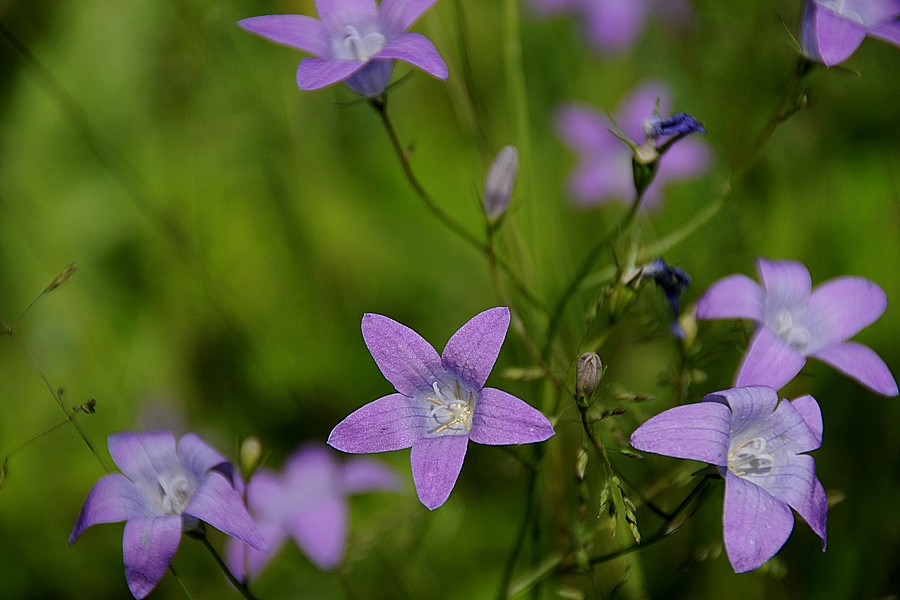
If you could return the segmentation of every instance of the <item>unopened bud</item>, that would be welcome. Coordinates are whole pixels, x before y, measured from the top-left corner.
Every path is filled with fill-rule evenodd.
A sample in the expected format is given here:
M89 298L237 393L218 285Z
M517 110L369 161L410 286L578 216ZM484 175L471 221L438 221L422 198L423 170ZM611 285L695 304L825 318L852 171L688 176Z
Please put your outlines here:
M242 472L245 478L249 480L250 477L258 467L260 463L262 454L262 446L259 439L251 436L247 438L242 442L239 453Z
M586 449L583 447L579 449L579 450L576 456L576 477L578 481L582 481L584 479L585 473L589 458L589 455Z
M594 394L601 380L603 366L600 358L595 352L589 352L581 355L578 360L576 367L575 388L576 401L582 406L586 407L590 405Z
M63 271L45 288L43 292L45 294L50 293L68 281L75 272L77 268L77 263L71 263L65 267Z
M490 224L496 223L507 210L516 180L518 168L518 153L515 146L509 145L503 148L493 162L488 172L485 185L483 204L485 214Z

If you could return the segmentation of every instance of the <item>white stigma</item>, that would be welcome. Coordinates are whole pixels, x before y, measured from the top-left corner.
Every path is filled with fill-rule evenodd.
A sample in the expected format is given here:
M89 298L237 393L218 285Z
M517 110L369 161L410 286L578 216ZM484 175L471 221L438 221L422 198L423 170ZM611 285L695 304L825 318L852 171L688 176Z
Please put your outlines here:
M755 437L741 444L728 452L728 469L740 477L759 475L763 475L769 472L774 465L774 456L765 452L766 448L765 438Z
M371 32L364 36L361 36L358 30L353 25L348 25L344 27L344 37L342 43L344 48L350 55L354 59L366 62L374 55L384 48L386 41L385 36L379 32Z
M468 434L472 424L472 417L475 406L475 394L471 391L462 387L459 382L455 381L452 386L445 386L445 390L442 390L436 381L432 385L434 393L426 396L425 400L429 403L429 425L427 432L429 436L460 435ZM452 388L451 394L445 393L448 387Z
M195 490L195 486L189 478L182 474L176 474L167 476L160 475L157 480L159 496L159 503L165 514L179 515L182 514Z
M796 351L806 354L810 341L810 332L806 327L795 322L794 318L789 310L785 309L780 309L769 325L770 329Z

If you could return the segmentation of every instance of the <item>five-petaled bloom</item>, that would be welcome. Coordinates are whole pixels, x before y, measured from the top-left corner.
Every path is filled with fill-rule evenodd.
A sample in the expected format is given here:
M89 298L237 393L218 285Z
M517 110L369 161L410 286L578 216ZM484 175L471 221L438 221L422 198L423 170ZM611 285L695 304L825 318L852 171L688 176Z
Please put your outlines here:
M376 6L375 0L315 0L319 19L304 15L285 14L253 17L241 20L238 24L245 29L277 43L303 50L316 56L300 61L296 78L299 89L312 90L343 81L355 92L368 97L378 96L384 91L390 79L394 60L401 60L420 68L437 78L446 79L448 74L447 66L430 40L420 34L406 31L436 0L384 0L380 6Z
M259 573L290 536L315 565L325 570L336 568L343 558L347 538L349 521L347 495L370 491L399 489L400 483L397 474L379 461L366 458L354 458L343 463L334 458L334 451L325 446L307 445L289 458L282 472L278 473L263 468L253 475L246 489L246 499L251 513L270 551L266 553L253 549L237 539L229 540L226 552L226 560L230 570L242 581Z
M669 119L660 119L656 107L665 112L669 103L669 92L662 84L651 82L639 87L625 100L616 117L615 123L630 140L645 139L645 143L629 148L609 130L613 125L606 116L586 106L572 103L564 105L557 113L555 127L562 140L579 154L579 163L569 181L569 193L578 205L587 207L613 199L627 200L634 196L637 171L632 169L633 162L640 158L653 166L643 194L642 208L650 208L659 203L662 188L666 183L696 176L706 170L711 160L711 155L705 142L696 138L680 139L689 133L703 131L696 119L682 113ZM674 139L680 140L677 145L666 147L665 156L660 160L660 148Z
M723 529L726 552L735 572L744 572L756 569L775 554L786 542L793 528L792 507L821 539L825 549L827 501L823 487L816 477L814 459L806 453L820 447L823 427L820 409L813 396L804 396L791 401L779 400L775 389L762 386L750 386L721 391L707 396L700 403L675 407L649 419L631 435L631 445L639 450L680 458L702 461L715 465L725 481Z
M104 476L94 485L87 498L69 539L70 545L88 527L100 523L127 521L124 529L123 548L126 577L130 591L138 599L145 597L158 583L178 548L183 530L193 530L202 521L263 551L268 548L248 513L240 496L233 486L231 463L194 434L185 435L176 442L172 432L159 431L143 433L127 432L109 436L108 447L113 460L122 472Z
M801 30L801 47L805 55L815 61L831 66L841 63L850 57L860 45L866 36L878 37L900 47L900 0L806 0Z
M555 433L545 415L518 398L500 390L484 386L498 355L510 322L509 309L498 306L476 315L451 337L441 355L415 331L385 316L367 313L362 320L362 333L367 346L382 373L398 392L378 399L353 412L334 428L327 441L330 445L345 452L356 453L383 452L411 447L412 474L419 498L426 507L434 510L446 501L460 473L469 440L482 444L503 445L545 441Z
M760 384L779 389L800 372L809 356L819 359L858 381L875 392L888 396L898 395L897 383L883 360L868 347L846 340L879 318L887 307L887 298L883 290L872 281L859 277L840 277L821 284L812 291L810 274L804 265L793 261L772 261L760 258L757 267L763 287L744 275L732 275L714 283L698 301L696 313L700 319L731 318L753 319L759 323L735 379L735 386Z

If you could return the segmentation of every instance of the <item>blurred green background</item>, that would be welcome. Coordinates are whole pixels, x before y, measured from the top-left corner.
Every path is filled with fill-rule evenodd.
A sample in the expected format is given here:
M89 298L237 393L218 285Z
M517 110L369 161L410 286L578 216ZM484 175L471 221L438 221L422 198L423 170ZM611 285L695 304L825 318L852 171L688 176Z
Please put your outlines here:
M0 452L6 453L63 417L18 339L68 406L96 398L98 413L78 418L106 461L105 438L115 431L158 428L196 432L232 458L241 438L260 436L273 466L305 440L323 440L346 413L392 390L370 358L358 329L363 312L381 312L416 329L438 349L470 316L499 303L484 259L435 220L410 191L375 113L341 86L307 94L295 88L294 71L301 54L249 35L234 25L242 17L283 12L315 14L311 1L0 0L0 23L25 45L0 44L0 316L9 325L69 262L79 263L74 279L36 304L11 336L0 337ZM671 85L676 107L704 120L716 159L707 176L669 187L661 210L639 217L645 242L674 230L715 198L776 105L797 61L786 28L797 24L800 2L725 3L697 0L690 24L672 29L653 21L630 53L602 57L587 49L571 18L538 19L521 4L522 69L528 102L522 128L504 55L504 1L442 0L414 26L432 39L451 67L446 84L417 71L392 93L388 108L420 178L440 205L481 236L480 193L489 159L506 143L519 144L522 164L511 216L499 236L501 254L541 298L553 303L589 247L622 213L621 203L586 212L572 208L563 187L576 158L557 139L550 125L554 107L571 98L613 111L633 86L651 77ZM810 107L780 127L723 209L708 225L665 257L694 276L687 303L724 274L753 272L754 257L800 260L818 282L848 273L870 278L884 288L892 302L883 318L857 336L900 374L900 142L900 50L870 39L842 69L819 69L808 79ZM651 598L886 598L899 592L900 400L879 397L819 364L811 363L786 392L817 396L825 417L825 445L814 454L830 497L846 496L830 513L827 553L802 521L779 556L781 569L735 576L723 554L698 561L698 550L721 546L721 487L686 527L644 552L628 567ZM524 507L525 475L518 461L500 449L473 445L449 503L431 514L414 497L406 451L383 455L409 482L405 494L356 497L346 566L336 574L318 572L294 547L285 550L255 586L260 598L493 598ZM0 598L128 598L122 567L121 525L94 526L71 548L65 544L84 497L103 471L71 427L63 427L13 456L0 497ZM647 321L664 318L666 305L649 287L630 316L615 327L602 351L609 384L656 396L605 431L611 443L670 404L675 343ZM566 495L581 435L574 406L563 410L542 481L556 502L543 548L561 548L574 518L574 499ZM700 324L700 342L721 349L705 367L709 378L691 388L691 401L729 384L743 347L721 341L745 331L733 323ZM185 539L173 563L195 598L238 597L197 543ZM595 598L628 597L617 585L623 571L603 567L590 576L554 580L541 589L547 599L572 585ZM511 331L490 382L542 407L541 385L504 380L501 368L530 365L521 344ZM655 457L638 464L617 455L614 460L641 482L665 471L688 473L697 466ZM574 303L564 339L577 339L578 312L593 303L590 293ZM166 575L151 598L186 598L173 576ZM461 77L460 29L472 64L468 93ZM601 523L595 550L627 546L627 536L609 540ZM645 537L660 524L650 513L638 512ZM687 487L659 499L673 508ZM483 122L484 141L474 136L473 113ZM525 319L540 340L541 321Z

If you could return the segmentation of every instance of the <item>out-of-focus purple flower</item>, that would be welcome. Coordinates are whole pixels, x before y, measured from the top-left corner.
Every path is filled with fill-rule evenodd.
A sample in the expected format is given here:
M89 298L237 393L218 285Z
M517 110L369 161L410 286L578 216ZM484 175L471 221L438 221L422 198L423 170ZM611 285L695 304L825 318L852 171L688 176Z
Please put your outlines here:
M606 116L587 106L571 103L562 106L556 113L555 126L557 133L565 143L578 153L578 164L568 183L569 193L578 205L587 207L614 199L625 201L634 196L635 179L631 164L636 152L610 131L613 125ZM659 203L663 186L668 183L697 176L707 169L711 161L711 154L705 141L687 137L668 149L658 164L655 177L645 190L642 204L642 208L651 208ZM615 124L625 136L633 140L648 137L644 129L645 123L654 122L655 108L659 99L659 111L666 113L670 103L668 90L662 83L648 82L635 89L623 103L615 116ZM657 144L665 144L675 138L649 138L651 150L656 153ZM687 120L682 118L675 127L683 129Z
M900 0L806 0L801 30L801 46L804 54L812 60L831 66L841 63L852 55L866 36L880 38L900 47Z
M383 92L389 82L394 60L402 60L422 69L437 78L446 79L448 74L447 66L430 40L420 34L405 32L436 0L384 0L380 6L376 6L375 0L315 0L319 19L304 15L283 14L253 17L241 20L237 24L245 29L275 42L311 53L316 58L305 58L300 62L296 77L299 88L303 90L313 90L343 81L355 92L368 97L375 97Z
M347 539L349 518L347 496L370 491L399 489L400 483L397 474L379 461L366 458L355 458L345 462L338 461L328 447L317 445L307 445L289 458L281 474L262 468L254 474L246 488L247 505L270 550L267 554L254 549L236 539L230 539L226 551L226 560L230 570L242 581L259 573L290 536L315 565L327 571L338 566L343 558Z
M70 545L88 527L100 523L126 521L123 541L124 561L129 589L136 599L145 598L160 580L179 546L182 530L191 530L202 521L263 551L268 548L250 517L240 496L233 486L231 463L192 433L179 438L177 446L173 433L161 432L123 433L109 436L108 447L113 460L123 473L106 475L94 485L85 502L69 539Z
M723 529L726 552L735 571L740 573L756 569L778 552L790 535L794 522L792 507L822 540L824 551L826 536L827 499L822 485L816 476L814 459L805 453L821 447L823 424L820 410L813 396L804 396L791 401L779 400L775 389L763 386L750 386L726 390L706 396L701 403L675 407L649 419L631 435L631 445L638 450L680 458L702 461L715 465L725 481Z
M811 276L804 265L793 261L774 261L758 258L757 268L763 287L744 275L733 275L715 282L697 302L697 317L702 319L733 318L753 319L759 323L736 376L735 385L766 385L779 389L799 373L810 356L829 364L877 393L889 396L898 395L898 386L885 362L868 347L847 340L880 317L887 307L887 296L876 283L860 277L839 277L811 289Z
M508 145L503 148L497 156L489 169L486 179L483 202L484 211L489 223L496 224L508 208L514 187L518 170L518 152L516 146Z
M587 39L595 49L605 52L622 52L628 50L636 41L644 29L646 20L652 15L660 21L673 22L684 22L690 17L690 7L681 0L531 0L536 12L547 15L563 12L574 13L582 25Z
M476 315L451 337L441 355L415 331L385 316L367 313L362 319L362 331L365 342L380 370L399 393L387 395L356 410L335 427L327 442L338 450L353 453L383 452L411 447L412 475L420 501L431 510L442 505L451 493L462 467L469 440L480 444L500 445L542 442L555 433L545 415L518 398L500 390L484 386L498 355L510 322L510 313L506 307L497 307Z
M691 278L684 270L666 263L664 259L658 258L641 268L639 278L644 279L652 279L663 291L673 311L673 319L672 330L679 337L684 337L684 333L678 324L678 318L680 314L680 298L690 285Z

